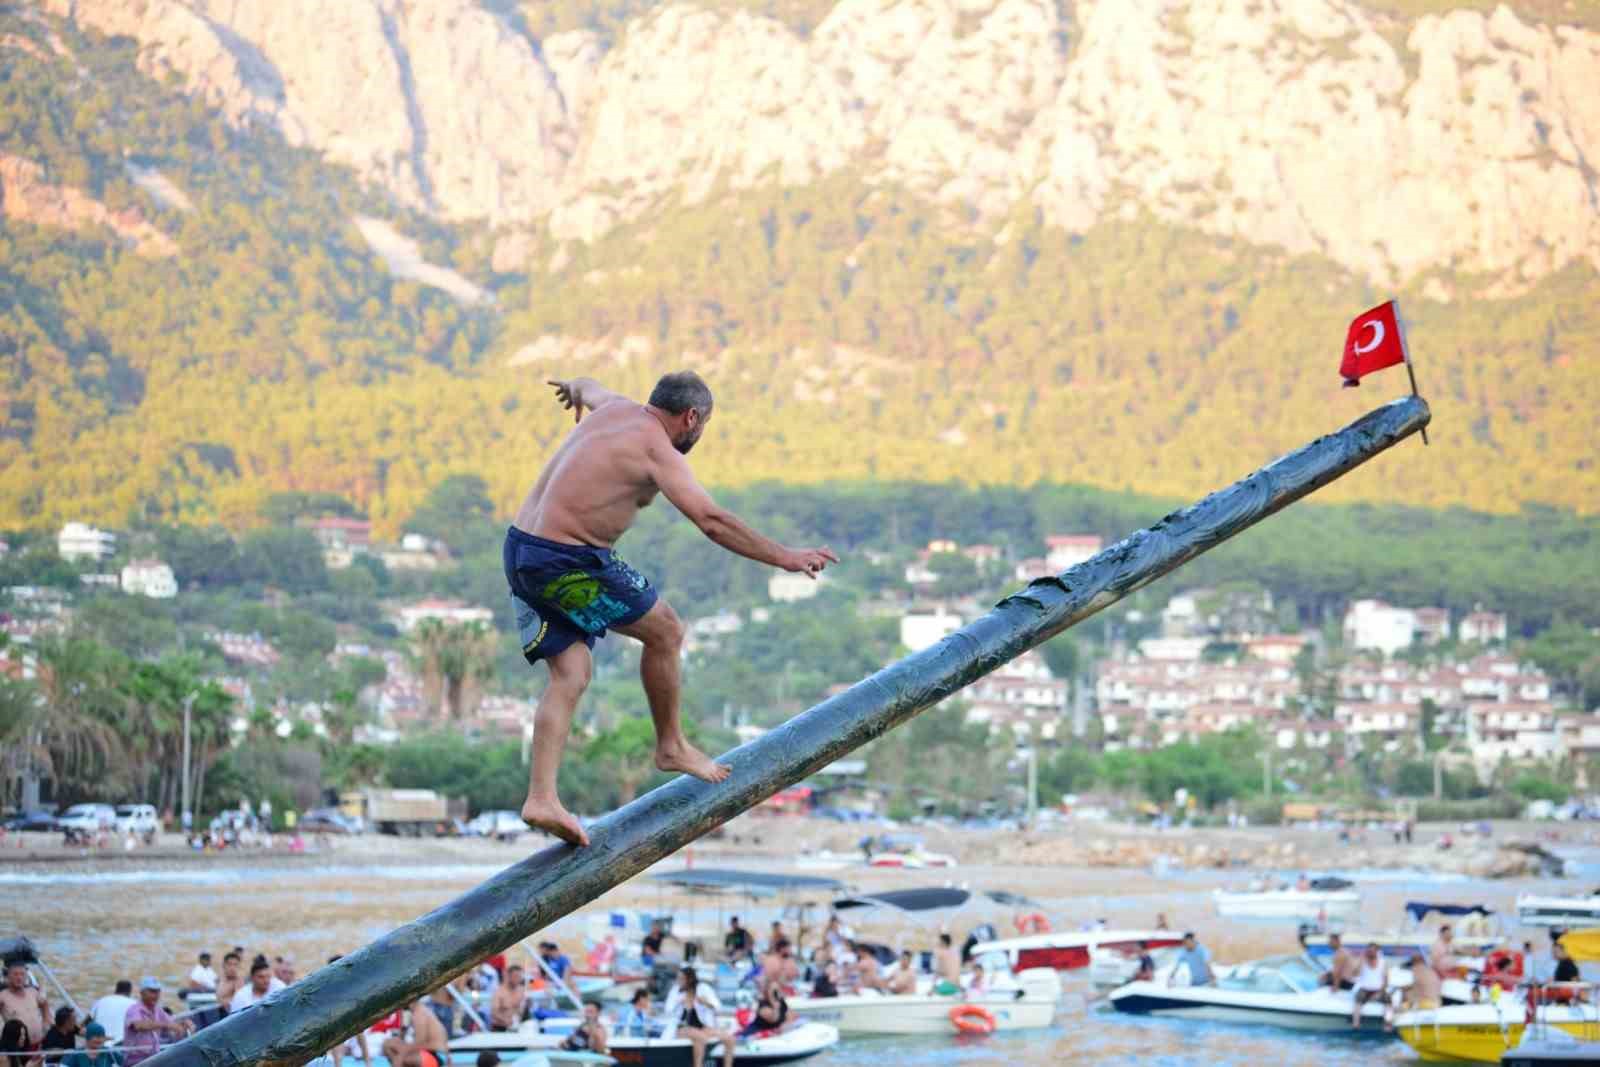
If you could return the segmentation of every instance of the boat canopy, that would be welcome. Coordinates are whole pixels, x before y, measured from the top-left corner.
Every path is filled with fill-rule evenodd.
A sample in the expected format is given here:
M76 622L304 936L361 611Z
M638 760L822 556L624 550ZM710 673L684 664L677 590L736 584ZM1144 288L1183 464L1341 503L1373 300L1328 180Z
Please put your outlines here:
M885 907L907 912L917 912L963 906L970 898L972 893L963 889L931 887L889 891L843 898L836 900L833 905L836 910Z
M652 880L667 883L694 890L739 892L752 896L766 896L806 890L831 893L842 891L846 885L834 879L817 876L707 868L668 872L651 875Z
M983 894L996 903L1005 907L1038 909L1040 905L1033 900L1023 895L1003 890L986 890Z
M1419 901L1408 901L1405 905L1405 910L1415 922L1419 922L1430 912L1453 917L1476 915L1488 916L1494 914L1493 909L1483 905L1468 905L1448 904Z

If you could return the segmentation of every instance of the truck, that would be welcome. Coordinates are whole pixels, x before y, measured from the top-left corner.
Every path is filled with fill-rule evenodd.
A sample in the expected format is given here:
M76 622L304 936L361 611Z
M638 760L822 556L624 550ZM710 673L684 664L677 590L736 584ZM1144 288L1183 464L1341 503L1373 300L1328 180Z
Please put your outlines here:
M389 789L369 788L342 794L340 808L345 814L360 820L363 827L383 833L414 837L449 835L454 833L452 801L439 793L426 789Z

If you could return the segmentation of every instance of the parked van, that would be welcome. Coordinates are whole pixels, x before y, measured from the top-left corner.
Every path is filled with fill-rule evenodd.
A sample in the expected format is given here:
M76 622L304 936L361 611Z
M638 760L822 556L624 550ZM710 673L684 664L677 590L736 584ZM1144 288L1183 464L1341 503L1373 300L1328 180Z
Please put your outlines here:
M117 812L112 806L103 804L86 803L73 806L63 813L58 822L58 827L70 836L92 836L100 833L115 830L117 822Z
M159 817L154 806L147 804L119 805L116 809L116 831L123 835L132 834L151 841L161 829Z

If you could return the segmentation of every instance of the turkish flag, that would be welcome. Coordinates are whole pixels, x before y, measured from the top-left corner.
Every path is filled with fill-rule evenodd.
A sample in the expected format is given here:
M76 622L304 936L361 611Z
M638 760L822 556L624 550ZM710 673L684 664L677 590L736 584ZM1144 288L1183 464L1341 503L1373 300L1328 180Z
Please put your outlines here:
M1356 317L1349 325L1340 370L1346 387L1358 386L1360 377L1407 361L1396 301L1391 300Z

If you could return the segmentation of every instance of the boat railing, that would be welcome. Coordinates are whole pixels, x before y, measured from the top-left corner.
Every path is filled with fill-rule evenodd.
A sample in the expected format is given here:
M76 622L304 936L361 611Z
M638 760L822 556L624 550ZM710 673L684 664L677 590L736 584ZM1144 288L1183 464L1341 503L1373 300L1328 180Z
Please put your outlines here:
M1567 982L1550 982L1530 983L1526 990L1527 1026L1535 1038L1547 1038L1552 1024L1549 1009L1555 1007L1568 1007L1574 1009L1579 1030L1574 1036L1584 1040L1600 1040L1600 984L1585 981ZM1572 1029L1562 1026L1567 1033L1572 1034Z

